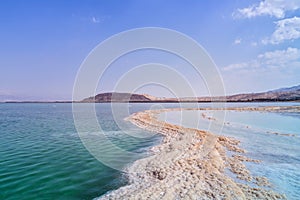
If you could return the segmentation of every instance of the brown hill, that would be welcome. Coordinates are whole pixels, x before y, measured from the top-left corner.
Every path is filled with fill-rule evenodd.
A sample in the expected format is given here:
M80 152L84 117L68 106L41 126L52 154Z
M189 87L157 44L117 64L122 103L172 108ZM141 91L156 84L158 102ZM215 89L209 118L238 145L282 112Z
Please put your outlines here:
M242 94L233 95L226 97L227 101L295 101L300 100L300 84L299 86L295 86L290 88L284 88L271 91L258 93Z
M112 102L149 102L154 100L153 97L151 98L147 95L138 94L124 93L111 92L109 93L102 93L97 95L93 97L85 98L87 99L82 100L82 102L93 102L97 103Z
M150 95L144 94L118 93L116 92L102 93L95 96L87 98L80 102L93 102L97 103L114 102L162 102L216 102L220 101L239 102L249 102L272 101L300 101L300 85L292 87L274 90L266 92L256 93L239 94L227 96L215 97L186 97L177 99L175 98L165 98L155 97Z

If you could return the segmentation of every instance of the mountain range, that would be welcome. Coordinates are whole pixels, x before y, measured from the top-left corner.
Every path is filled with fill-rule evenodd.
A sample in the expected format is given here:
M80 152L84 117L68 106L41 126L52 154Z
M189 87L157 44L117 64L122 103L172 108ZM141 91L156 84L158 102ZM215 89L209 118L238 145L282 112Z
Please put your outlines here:
M119 93L115 92L102 93L82 100L81 102L93 102L97 103L114 102L143 102L148 103L153 102L214 102L218 101L237 102L251 102L274 101L300 101L300 85L291 87L278 89L265 92L255 93L235 94L235 95L212 97L191 97L175 98L155 97L150 95L144 94Z

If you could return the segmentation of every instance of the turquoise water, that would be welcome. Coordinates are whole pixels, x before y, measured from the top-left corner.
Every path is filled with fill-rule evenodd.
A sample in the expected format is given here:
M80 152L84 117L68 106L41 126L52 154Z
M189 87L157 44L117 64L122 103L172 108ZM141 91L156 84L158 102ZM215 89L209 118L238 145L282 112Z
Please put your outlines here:
M126 175L120 171L112 169L106 166L93 157L83 145L76 131L74 124L71 104L57 104L53 103L31 104L0 104L0 199L6 199L10 200L19 199L92 199L119 187L127 184ZM250 165L257 175L265 175L269 177L277 190L285 192L290 199L300 199L299 190L299 143L299 137L286 137L266 134L266 130L273 129L276 124L276 131L299 133L294 131L299 129L293 120L299 121L298 115L274 115L275 123L270 123L274 119L262 117L259 121L266 121L262 124L255 124L256 120L247 121L248 113L242 121L237 121L229 126L224 128L224 132L241 140L243 145L249 152L249 156L263 160L265 165ZM108 139L118 146L129 151L134 152L139 156L120 162L125 167L140 156L147 156L147 149L161 141L161 137L157 135L151 137L141 138L133 137L123 133L124 131L138 135L144 135L148 133L122 120L126 115L122 114L114 116L125 124L122 130L116 124L110 109L110 104L96 104L97 117ZM179 104L130 104L130 113L151 109L179 107ZM229 104L227 106L256 106L257 104ZM189 108L195 107L195 104L182 104L181 106ZM211 104L200 104L197 106L204 107L211 106ZM244 127L251 122L251 130ZM286 129L287 124L292 124L291 129ZM93 138L93 133L85 136ZM101 146L101 141L96 141L97 145ZM205 121L200 126L205 127ZM112 151L108 147L107 152ZM232 118L236 117L233 112ZM259 105L270 105L268 104L258 104Z
M110 168L102 164L92 156L89 153L83 145L75 129L73 120L71 104L0 104L0 199L12 200L19 199L92 199L128 183L126 178L122 172ZM109 104L97 104L96 107L98 119L109 139L116 144L129 151L136 152L140 155L146 153L147 148L160 141L160 137L158 136L142 139L130 137L122 132L114 122L111 112ZM149 105L137 105L131 109L134 112L147 109ZM131 125L127 121L128 125L127 131L143 133L143 131ZM130 161L122 162L124 166L136 158L134 158Z
M217 112L204 111L209 116L215 116L216 121L212 122L209 120L201 118L202 111L184 111L182 112L174 111L160 117L168 122L189 127L213 131L219 130L220 126L224 126L222 130L219 134L233 137L241 141L241 146L247 151L246 156L261 160L262 164L245 163L254 176L266 176L272 184L272 188L277 191L286 195L288 199L296 200L300 199L300 113L279 113L257 112L247 112L227 111L225 117L225 121L217 117L222 115ZM271 133L286 134L292 134L296 137L277 135ZM227 106L233 106L236 104L230 104ZM245 106L249 106L249 104L242 104ZM187 120L182 119L187 117Z

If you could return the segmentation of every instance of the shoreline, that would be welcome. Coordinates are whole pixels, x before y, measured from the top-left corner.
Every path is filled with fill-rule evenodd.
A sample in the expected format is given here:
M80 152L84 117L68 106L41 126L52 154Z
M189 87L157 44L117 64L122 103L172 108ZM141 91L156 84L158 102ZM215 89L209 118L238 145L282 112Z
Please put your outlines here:
M188 199L216 199L286 199L285 195L273 192L266 177L253 177L243 162L252 162L259 163L259 160L254 160L243 155L246 151L239 147L240 141L233 138L223 136L219 136L209 132L191 128L187 128L180 126L163 122L158 120L158 115L163 112L186 110L231 110L242 111L291 112L300 110L300 106L269 106L267 107L216 108L185 108L187 109L176 108L157 110L150 110L134 113L126 119L140 128L155 132L163 135L163 142L151 148L153 154L148 157L135 161L127 170L129 178L129 184L98 198L101 199L121 199L179 199L183 198ZM225 172L229 170L236 178L246 183L238 183ZM227 152L231 152L231 156L227 155Z
M280 103L299 103L300 101L300 100L279 100L273 99L275 100L257 100L249 101L239 100L235 101L231 100L227 100L211 101L213 100L207 101L183 101L185 100L178 101L162 100L142 101L132 101L128 100L120 101L111 101L91 102L80 101L64 100L52 100L46 101L32 100L26 101L28 100L22 101L0 101L0 103L7 104L29 103L84 103L82 104L91 103L101 104L110 103L179 103L177 104L184 103L232 103Z

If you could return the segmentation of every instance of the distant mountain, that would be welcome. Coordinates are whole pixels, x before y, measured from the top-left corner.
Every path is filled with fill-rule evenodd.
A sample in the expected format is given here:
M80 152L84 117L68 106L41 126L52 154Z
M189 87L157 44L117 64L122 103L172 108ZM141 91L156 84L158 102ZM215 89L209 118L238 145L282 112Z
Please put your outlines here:
M300 85L291 87L287 88L284 88L273 90L266 92L257 93L239 94L228 96L226 98L227 101L299 101L300 99Z
M296 86L285 88L278 89L271 91L268 92L286 92L299 91L300 89L300 85L297 85L299 86Z
M14 95L6 94L0 94L0 102L13 101L20 101L24 98L19 96Z
M228 96L214 97L196 97L172 98L165 98L150 96L152 95L142 94L120 93L114 92L102 93L95 96L84 99L79 102L93 102L97 103L114 102L162 102L213 102L219 101L238 102L250 102L273 101L300 101L300 85L292 87L278 89L270 91L258 93L254 93L238 94Z
M97 95L93 97L85 98L87 99L82 100L82 102L93 102L97 103L110 102L148 102L155 101L156 97L155 97L148 95L139 94L123 93L112 92L108 93L102 93Z

